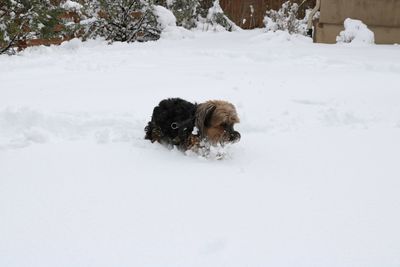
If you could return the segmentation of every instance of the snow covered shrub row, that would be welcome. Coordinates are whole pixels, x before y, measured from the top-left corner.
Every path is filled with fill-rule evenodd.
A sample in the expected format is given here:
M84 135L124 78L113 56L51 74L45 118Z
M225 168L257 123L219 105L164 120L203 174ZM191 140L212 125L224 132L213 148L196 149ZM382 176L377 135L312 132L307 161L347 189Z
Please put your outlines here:
M219 4L218 0L214 1L210 0L146 0L90 0L85 6L86 14L92 14L88 20L82 22L86 25L84 39L93 38L98 36L103 37L111 42L116 41L130 42L135 41L146 41L159 39L161 33L165 28L165 20L171 21L168 14L159 7L163 7L170 10L175 18L175 26L181 26L187 29L198 28L204 30L215 30L213 31L226 30L231 31L236 26L224 14Z
M153 7L150 1L138 0L81 0L77 1L65 0L2 0L0 3L0 53L6 53L11 54L15 53L15 49L22 49L29 45L58 43L76 37L80 37L84 39L102 37L111 42L116 41L126 42L155 40L159 38L161 30L153 11Z
M236 27L224 14L217 0L73 0L0 0L0 53L14 53L16 48L21 49L29 45L40 44L51 44L50 40L58 40L59 42L76 37L82 38L83 40L100 37L104 38L110 42L118 41L125 42L158 40L164 27L163 23L165 12L160 12L158 7L162 6L170 10L176 18L175 26L181 26L188 29L197 28L208 31L231 30ZM34 40L39 42L29 42Z
M299 34L306 35L306 29L307 19L301 19L303 20L298 19L299 5L292 0L290 0L283 3L281 8L277 11L273 10L266 11L266 15L264 18L264 22L267 31L285 31L291 34Z

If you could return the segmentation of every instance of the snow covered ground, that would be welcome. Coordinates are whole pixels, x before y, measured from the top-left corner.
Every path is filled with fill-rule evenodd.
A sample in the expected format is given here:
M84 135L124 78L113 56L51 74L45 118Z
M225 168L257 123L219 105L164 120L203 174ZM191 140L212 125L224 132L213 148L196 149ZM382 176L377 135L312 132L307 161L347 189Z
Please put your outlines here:
M268 34L258 30L229 33L190 33L169 31L159 42L107 45L97 41L83 43L72 41L59 47L29 49L17 56L0 56L0 267L106 266L348 266L400 267L400 46L313 45L310 40L280 33ZM242 134L241 142L227 148L228 157L221 161L188 156L145 141L143 129L154 107L161 99L176 96L199 102L211 99L224 99L236 104L242 122L237 128Z

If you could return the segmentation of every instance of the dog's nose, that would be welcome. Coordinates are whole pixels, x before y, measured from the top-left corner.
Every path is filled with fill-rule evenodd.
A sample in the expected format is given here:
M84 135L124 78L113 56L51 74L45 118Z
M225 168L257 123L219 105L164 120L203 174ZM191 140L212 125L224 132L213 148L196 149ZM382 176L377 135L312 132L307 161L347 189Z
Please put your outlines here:
M230 136L230 141L233 142L238 142L240 140L241 136L239 132L235 131L231 133Z

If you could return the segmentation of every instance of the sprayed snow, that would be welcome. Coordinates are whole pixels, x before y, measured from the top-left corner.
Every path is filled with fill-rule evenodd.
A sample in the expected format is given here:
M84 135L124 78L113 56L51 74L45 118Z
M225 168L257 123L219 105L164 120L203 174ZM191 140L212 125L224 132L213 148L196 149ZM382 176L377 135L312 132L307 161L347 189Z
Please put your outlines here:
M374 33L361 21L348 18L344 21L344 26L345 30L340 32L339 36L336 39L338 43L342 43L363 44L374 44L375 42Z
M314 44L307 39L256 30L228 33L191 32L192 37L181 40L165 37L156 42L107 45L102 39L83 42L75 40L60 46L30 48L15 56L0 56L0 266L14 267L27 266L251 266L307 266L398 267L400 262L400 213L399 181L400 135L400 46L345 46ZM236 128L243 136L240 142L224 148L217 147L210 150L212 161L193 153L184 154L144 140L144 128L155 105L162 99L177 96L198 103L212 99L225 99L236 105L241 121Z

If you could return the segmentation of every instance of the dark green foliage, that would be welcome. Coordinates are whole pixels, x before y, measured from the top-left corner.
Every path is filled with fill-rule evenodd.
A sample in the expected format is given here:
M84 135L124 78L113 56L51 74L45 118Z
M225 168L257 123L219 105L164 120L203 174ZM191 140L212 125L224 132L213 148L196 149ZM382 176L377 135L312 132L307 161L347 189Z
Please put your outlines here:
M230 31L232 31L233 26L229 22L224 14L225 13L215 13L214 15L215 23L222 26L223 27L227 30Z
M199 1L197 0L177 0L173 2L173 3L170 7L170 8L174 14L177 20L177 25L190 29L196 26L197 16L198 14L197 10L199 6Z
M209 10L213 5L215 1L216 0L199 0L199 4L198 6L197 13L203 18L207 17Z
M14 47L23 48L27 41L38 39L43 39L62 38L74 31L71 27L66 25L60 18L60 16L64 11L59 4L52 4L52 2L48 0L1 0L0 5L0 53L7 53L11 54L15 52Z

